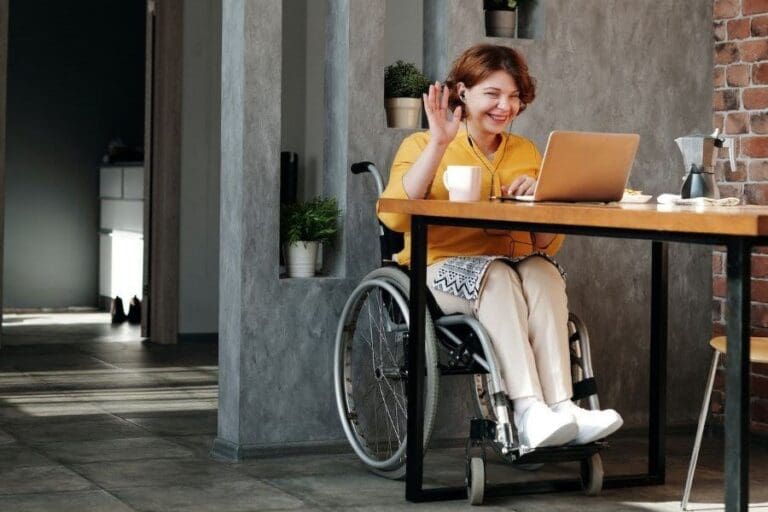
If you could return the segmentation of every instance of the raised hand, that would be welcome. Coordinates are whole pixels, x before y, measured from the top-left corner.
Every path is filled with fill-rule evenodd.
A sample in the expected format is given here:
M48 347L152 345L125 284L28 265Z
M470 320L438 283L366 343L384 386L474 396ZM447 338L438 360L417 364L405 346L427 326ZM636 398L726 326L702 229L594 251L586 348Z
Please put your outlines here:
M441 145L446 145L454 139L458 130L461 121L462 107L458 106L454 111L451 119L448 118L448 107L449 89L446 85L441 90L439 81L429 86L428 93L423 94L423 100L432 140Z

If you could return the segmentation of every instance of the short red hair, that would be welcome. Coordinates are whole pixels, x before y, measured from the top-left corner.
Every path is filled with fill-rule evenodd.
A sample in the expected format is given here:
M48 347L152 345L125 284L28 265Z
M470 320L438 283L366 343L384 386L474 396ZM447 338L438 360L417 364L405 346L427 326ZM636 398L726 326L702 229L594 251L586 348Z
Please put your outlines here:
M454 61L446 83L450 90L449 97L449 108L453 110L462 103L458 96L457 84L461 82L468 88L472 87L497 71L505 71L514 79L519 90L521 101L520 112L524 111L528 104L532 103L535 98L535 79L529 75L527 63L521 53L509 47L489 44L478 44L467 49ZM466 112L463 108L462 118L466 117Z

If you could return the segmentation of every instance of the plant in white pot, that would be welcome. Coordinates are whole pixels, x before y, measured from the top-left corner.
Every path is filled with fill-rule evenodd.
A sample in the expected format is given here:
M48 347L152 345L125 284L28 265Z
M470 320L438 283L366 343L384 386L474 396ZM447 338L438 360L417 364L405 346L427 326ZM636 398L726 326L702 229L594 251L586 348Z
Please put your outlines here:
M426 77L414 64L399 60L394 64L386 67L384 80L385 90L385 104L388 127L415 129L420 127L421 120L422 94L428 90L429 81Z
M281 237L285 251L288 275L292 277L311 277L315 275L315 267L319 245L325 242L332 242L338 230L338 221L340 214L335 198L317 198L309 201L290 204L281 205Z
M484 0L486 31L486 35L490 37L504 37L511 38L516 37L517 19L517 8L518 0Z

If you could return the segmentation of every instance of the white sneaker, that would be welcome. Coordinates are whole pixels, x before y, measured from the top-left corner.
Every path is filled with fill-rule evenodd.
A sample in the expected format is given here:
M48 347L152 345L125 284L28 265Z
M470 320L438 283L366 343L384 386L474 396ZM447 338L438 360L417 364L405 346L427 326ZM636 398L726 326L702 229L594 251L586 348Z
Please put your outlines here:
M623 419L614 409L596 410L587 410L579 407L569 400L553 405L553 411L572 414L575 419L578 426L578 433L573 440L571 444L579 445L586 444L602 439L616 432L623 424Z
M573 415L567 413L555 412L542 402L537 400L524 411L522 415L515 414L514 418L521 444L532 449L549 446L557 446L567 444L575 438L579 431L578 427Z

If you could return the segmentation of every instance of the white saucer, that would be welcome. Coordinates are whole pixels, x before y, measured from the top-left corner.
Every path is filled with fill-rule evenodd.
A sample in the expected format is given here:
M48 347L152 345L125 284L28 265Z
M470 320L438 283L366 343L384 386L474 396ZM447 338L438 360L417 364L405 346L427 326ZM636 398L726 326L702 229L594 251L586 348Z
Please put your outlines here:
M626 194L624 194L620 202L625 203L645 203L652 199L652 195L627 194Z

